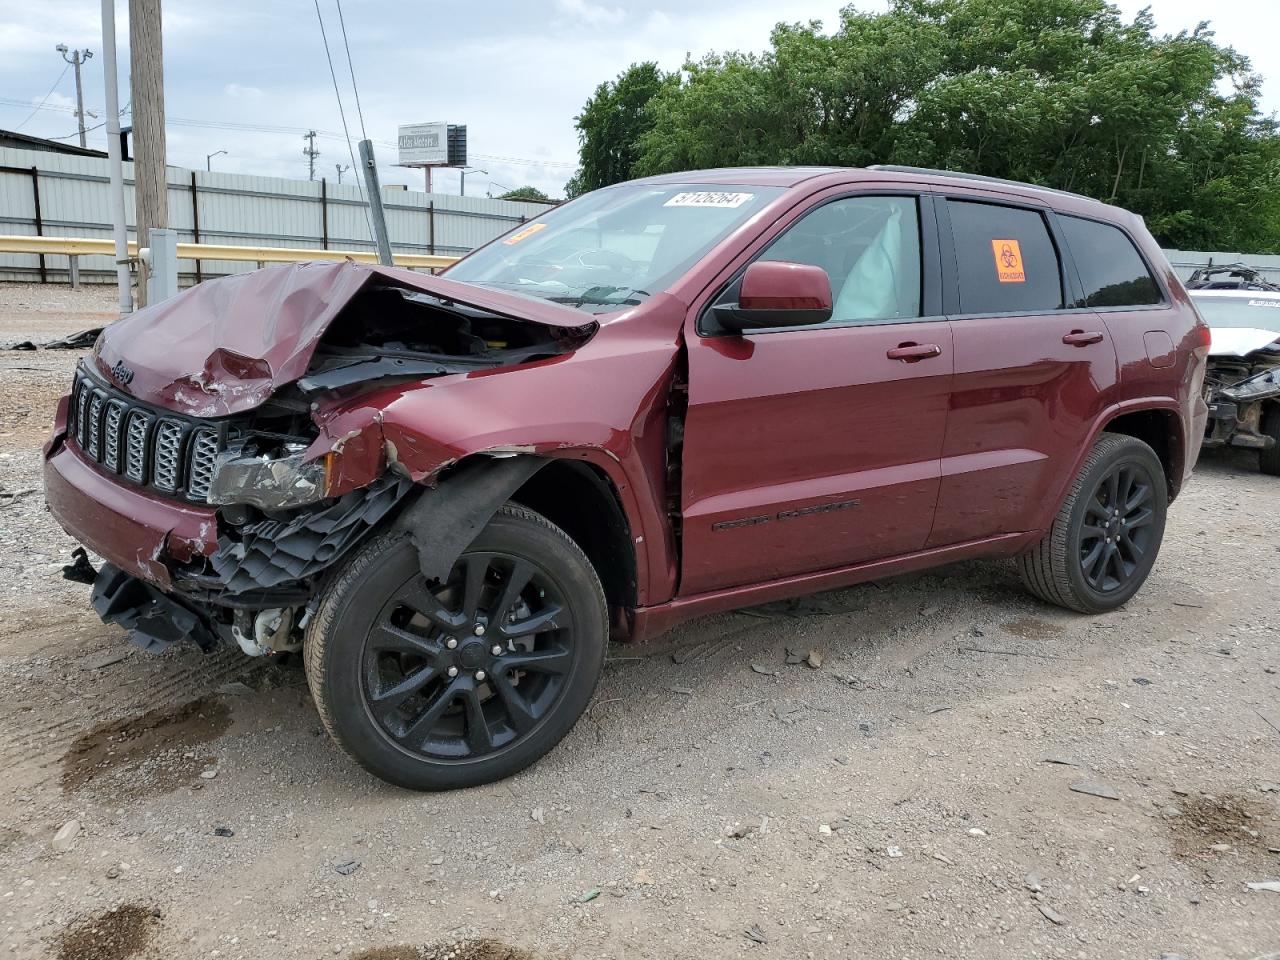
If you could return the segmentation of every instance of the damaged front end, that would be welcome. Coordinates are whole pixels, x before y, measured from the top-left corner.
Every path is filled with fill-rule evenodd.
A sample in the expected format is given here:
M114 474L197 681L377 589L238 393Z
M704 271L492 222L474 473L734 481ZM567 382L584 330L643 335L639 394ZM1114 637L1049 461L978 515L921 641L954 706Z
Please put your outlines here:
M426 487L435 486L450 461L445 455L412 471L402 463L394 440L384 434L378 390L398 395L450 375L479 375L560 357L588 340L596 326L571 311L420 275L347 263L295 265L207 283L108 328L80 369L62 411L63 425L45 452L49 507L67 531L106 559L94 582L93 605L104 621L126 627L143 647L156 652L185 637L206 650L231 641L252 656L297 650L318 594L336 564L380 525L388 522Z
M1280 341L1241 356L1209 356L1205 382L1209 413L1203 445L1207 447L1232 446L1260 450L1270 450L1277 441L1263 430L1263 422L1269 407L1280 406Z

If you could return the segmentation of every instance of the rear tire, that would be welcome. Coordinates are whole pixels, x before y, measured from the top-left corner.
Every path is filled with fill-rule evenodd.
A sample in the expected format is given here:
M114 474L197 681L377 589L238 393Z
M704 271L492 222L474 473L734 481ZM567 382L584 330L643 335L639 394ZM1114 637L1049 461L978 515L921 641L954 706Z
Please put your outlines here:
M1262 435L1272 438L1273 443L1271 447L1260 451L1260 468L1263 473L1273 476L1280 476L1280 403L1271 402L1263 411L1261 426Z
M526 509L509 504L500 509L455 564L446 584L428 583L421 572L417 548L406 533L386 533L371 540L350 559L329 588L307 630L304 653L308 683L325 729L346 753L380 779L414 790L441 790L475 786L507 777L537 761L570 731L589 702L602 671L608 632L607 606L597 574L577 544L547 519Z
M1121 607L1140 589L1155 562L1164 532L1167 509L1167 485L1161 461L1147 444L1133 437L1104 433L1089 453L1045 538L1018 559L1020 573L1027 588L1041 600L1083 613L1104 613Z

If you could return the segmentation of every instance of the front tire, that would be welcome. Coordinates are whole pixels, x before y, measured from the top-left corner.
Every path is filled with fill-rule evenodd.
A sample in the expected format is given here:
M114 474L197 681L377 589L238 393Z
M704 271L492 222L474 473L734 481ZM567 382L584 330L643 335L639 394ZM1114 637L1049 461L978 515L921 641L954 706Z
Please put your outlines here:
M1263 473L1273 476L1280 476L1280 403L1271 401L1263 411L1261 427L1263 435L1271 438L1273 442L1270 448L1259 451L1260 468Z
M502 507L454 565L448 582L428 584L421 573L417 549L406 532L377 536L352 557L329 588L307 631L304 653L308 682L325 729L351 757L380 779L414 790L443 790L479 785L507 777L537 761L567 734L589 702L602 670L608 635L607 607L598 575L575 541L540 515L512 504Z
M1090 452L1047 535L1037 545L1019 558L1019 569L1026 588L1042 600L1083 613L1103 613L1119 608L1137 592L1148 577L1161 545L1167 513L1167 485L1161 461L1147 444L1133 437L1104 433Z

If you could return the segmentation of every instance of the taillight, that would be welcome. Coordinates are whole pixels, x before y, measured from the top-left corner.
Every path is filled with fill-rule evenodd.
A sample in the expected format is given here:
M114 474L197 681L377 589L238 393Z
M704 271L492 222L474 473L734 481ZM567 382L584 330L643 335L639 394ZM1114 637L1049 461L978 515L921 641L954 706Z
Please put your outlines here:
M1195 329L1197 346L1207 349L1211 344L1211 330L1205 323L1199 323Z

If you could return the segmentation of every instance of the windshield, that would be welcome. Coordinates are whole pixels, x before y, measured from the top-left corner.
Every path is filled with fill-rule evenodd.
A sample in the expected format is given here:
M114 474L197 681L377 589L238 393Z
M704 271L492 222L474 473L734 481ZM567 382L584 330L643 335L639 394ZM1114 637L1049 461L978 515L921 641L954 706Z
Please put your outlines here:
M1223 328L1251 328L1280 333L1280 297L1274 298L1254 297L1192 296L1195 304L1210 327Z
M739 185L658 185L635 184L602 189L553 209L505 237L473 253L446 271L449 279L512 290L595 312L622 309L666 288L693 265L709 248L783 192L781 188Z

